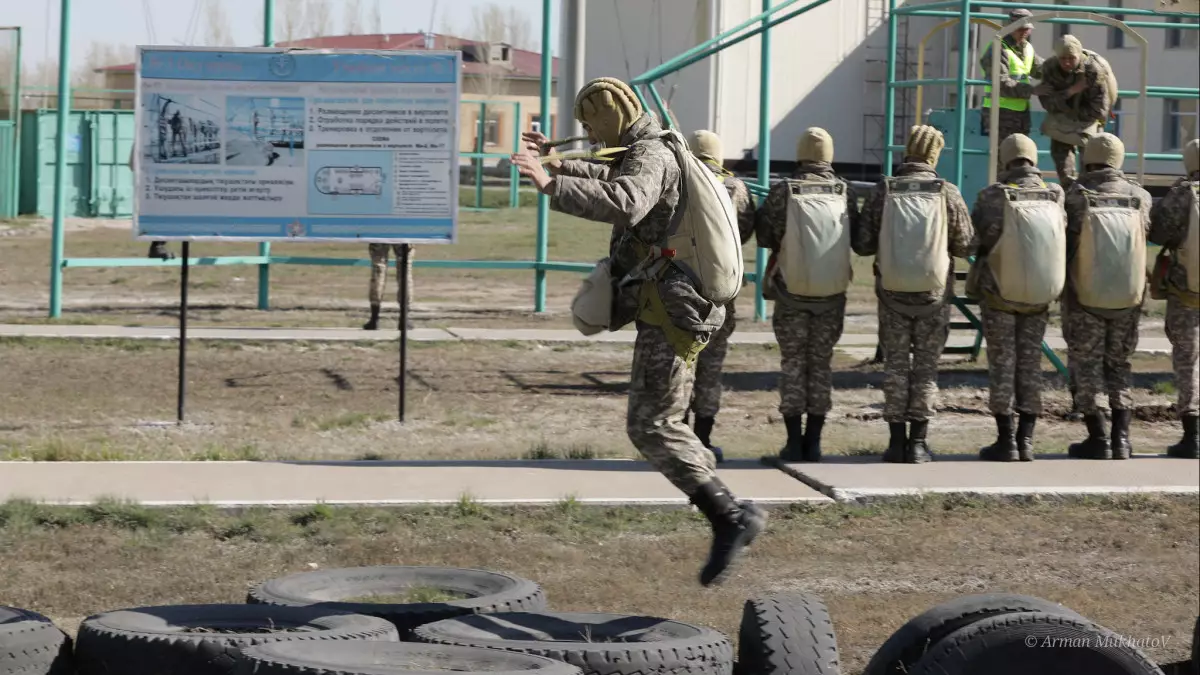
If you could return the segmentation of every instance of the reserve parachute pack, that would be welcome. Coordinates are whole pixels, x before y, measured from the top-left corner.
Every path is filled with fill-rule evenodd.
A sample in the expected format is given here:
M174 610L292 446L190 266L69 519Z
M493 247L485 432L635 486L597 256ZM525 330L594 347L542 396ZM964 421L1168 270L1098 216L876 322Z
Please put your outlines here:
M594 335L611 328L612 306L614 296L611 273L610 261L607 257L597 262L591 273L584 279L571 304L573 324L580 333L587 336Z
M1082 221L1079 243L1070 271L1079 303L1085 307L1114 310L1131 308L1141 304L1146 285L1146 238L1140 198L1126 195L1102 193L1082 189L1088 207Z
M1187 291L1192 294L1200 294L1200 182L1192 181L1191 186L1191 192L1192 198L1187 232L1184 243L1176 252L1176 260L1182 264L1186 270L1187 286Z
M877 259L881 285L887 291L922 293L944 291L951 262L948 247L948 211L944 180L919 178L890 178L885 178L886 194L882 218Z
M1048 305L1060 296L1065 284L1067 251L1066 240L1066 219L1060 194L1045 188L1019 188L1005 187L1005 202L1002 233L998 241L988 254L987 260L997 284L1000 297L1007 302L1029 305Z
M850 284L852 276L847 187L844 182L834 180L788 180L789 198L786 217L786 225L778 259L778 265L789 294L810 297L825 297L843 294Z

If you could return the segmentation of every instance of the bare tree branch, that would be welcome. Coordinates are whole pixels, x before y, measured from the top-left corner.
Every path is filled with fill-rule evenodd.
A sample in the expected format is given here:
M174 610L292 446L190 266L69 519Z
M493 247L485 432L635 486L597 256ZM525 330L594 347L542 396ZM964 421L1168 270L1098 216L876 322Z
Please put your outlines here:
M369 23L368 27L371 33L375 34L379 34L383 33L382 18L380 6L380 0L374 0L369 17Z
M308 0L306 10L306 28L304 37L314 37L333 34L335 30L332 17L332 6L330 0Z
M276 13L280 22L280 36L282 42L289 42L297 40L302 37L301 33L305 25L305 0L278 0L276 6Z
M208 46L232 46L234 42L232 35L232 28L224 8L223 0L207 0L204 18L205 23L204 32L204 44Z
M342 31L348 35L358 35L363 34L362 0L345 0L343 19L344 26Z

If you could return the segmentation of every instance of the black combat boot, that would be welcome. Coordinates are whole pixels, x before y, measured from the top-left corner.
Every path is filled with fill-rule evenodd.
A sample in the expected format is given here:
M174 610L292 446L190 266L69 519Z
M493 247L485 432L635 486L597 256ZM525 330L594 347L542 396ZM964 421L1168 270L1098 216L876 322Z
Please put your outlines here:
M167 249L165 241L154 241L150 246L147 258L159 258L163 260L171 260L175 258L175 255L168 249Z
M1013 426L1013 415L995 415L997 430L997 439L993 444L982 448L979 453L980 459L984 461L1001 462L1014 462L1019 460L1018 446Z
M381 308L379 304L372 304L370 308L370 319L363 326L363 330L377 330Z
M699 581L704 586L722 583L729 569L744 548L750 545L758 534L766 528L767 515L763 510L749 504L739 504L724 484L716 477L703 485L690 497L690 501L706 516L712 526L713 538L709 556L700 574Z
M803 461L808 462L819 462L821 458L821 437L825 419L825 415L819 415L809 414L807 427L805 431L803 443Z
M1071 444L1068 449L1068 456L1072 458L1087 459L1112 459L1112 452L1105 429L1105 421L1101 413L1097 412L1083 417L1088 430L1088 438L1081 442Z
M933 458L926 441L926 437L928 425L928 420L913 420L910 425L909 437L904 458L905 463L918 464L930 462Z
M787 440L785 446L779 451L779 459L785 462L800 462L805 461L804 450L803 415L794 415L784 417L787 434Z
M1038 416L1033 414L1021 413L1019 415L1018 428L1016 436L1016 441L1019 459L1024 462L1033 461L1034 457L1033 448L1033 435Z
M1113 459L1123 460L1130 459L1132 450L1129 438L1129 429L1132 416L1132 411L1128 409L1112 409L1111 451Z
M724 463L724 458L722 449L711 445L710 438L715 421L714 417L706 417L697 415L695 422L694 431L697 436L705 447L711 451L714 455L717 463Z
M889 463L904 463L905 459L905 450L907 443L907 425L903 422L891 422L889 425L890 437L889 444L883 455L883 461Z
M1181 421L1185 432L1179 443L1169 446L1167 450L1168 456L1177 458L1192 459L1200 459L1200 416L1193 414L1182 416Z

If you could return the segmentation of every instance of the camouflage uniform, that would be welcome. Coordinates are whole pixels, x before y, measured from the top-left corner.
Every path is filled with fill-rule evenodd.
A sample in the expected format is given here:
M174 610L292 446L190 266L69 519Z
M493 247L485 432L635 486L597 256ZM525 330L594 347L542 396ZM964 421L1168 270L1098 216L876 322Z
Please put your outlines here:
M1002 49L1000 53L1000 97L1032 99L1034 85L1018 80L1011 75L1009 51ZM1004 108L999 108L998 142L1015 133L1029 134L1031 130L1031 110L1017 111ZM983 80L991 81L992 55L992 45L990 41L980 59ZM1029 77L1039 80L1043 78L1042 71L1044 60L1035 53L1033 67ZM984 107L981 114L982 135L987 136L990 132L990 109ZM1014 51L1024 49L1016 47L1012 34L1004 38L1005 45ZM998 166L998 175L1003 174L1005 167Z
M1063 321L1072 323L1071 330L1067 333L1068 353L1076 374L1075 404L1085 416L1100 414L1095 396L1107 389L1110 408L1126 410L1132 406L1130 358L1136 349L1141 306L1119 310L1086 309L1079 304L1072 277L1068 273L1063 305ZM1087 172L1066 193L1065 205L1068 218L1067 246L1069 262L1078 249L1083 217L1087 209L1086 196L1081 192L1080 187L1096 192L1140 197L1143 215L1148 224L1151 202L1150 195L1142 188L1126 178L1122 171L1110 167Z
M723 364L727 354L729 338L736 328L736 300L725 305L726 317L722 326L697 358L693 399L690 408L697 418L714 418L719 411L722 393L721 378ZM738 223L742 244L747 243L753 233L755 205L752 197L743 181L731 176L725 176L724 182L738 217ZM714 173L720 174L714 167Z
M935 415L938 363L948 337L950 310L949 300L954 294L954 261L948 269L945 294L892 292L883 289L876 268L876 293L879 300L879 335L885 362L884 393L885 397L884 418L890 423L927 420ZM881 183L868 196L851 243L859 256L877 255L887 187ZM968 209L957 188L947 182L948 232L949 254L954 257L969 256L973 230ZM896 176L933 179L938 177L931 165L907 161L900 166Z
M609 247L613 278L621 279L642 261L634 245L636 240L650 245L663 239L680 200L680 169L670 148L656 138L662 129L654 119L643 113L624 134L619 145L629 148L620 159L609 166L574 160L563 161L551 188L551 208L560 212L614 225ZM613 330L638 318L627 413L627 432L633 444L646 459L680 489L691 496L715 480L715 459L684 421L694 381L693 367L673 347L665 329L647 323L640 314L641 285L637 284L619 290L614 302ZM672 325L703 344L724 323L725 309L702 298L686 275L670 265L656 286Z
M845 293L830 297L814 298L795 295L788 292L781 274L777 269L772 279L776 297L773 315L773 329L781 350L780 412L785 418L807 414L824 416L831 408L832 383L831 362L834 349L843 331L846 298ZM785 181L774 186L757 215L755 227L758 245L777 253L781 248L787 224L787 214L790 197L789 184ZM829 163L805 161L798 165L792 177L796 180L840 180ZM857 197L847 184L847 204L851 233L855 230L858 219Z
M1111 105L1102 72L1088 50L1083 50L1084 56L1074 71L1065 71L1058 65L1058 56L1051 56L1042 66L1042 83L1055 88L1053 93L1038 97L1048 117L1058 117L1073 123L1095 123L1094 133L1098 133L1109 116ZM1076 160L1076 146L1051 138L1050 151L1061 184L1065 189L1077 177ZM1079 78L1086 78L1089 86L1082 93L1068 96L1066 91L1077 82Z
M389 254L389 248L394 251L398 266L402 256L400 244L394 244L370 243L369 250L371 261L371 274L369 290L369 301L371 305L377 306L382 304L384 290L386 285ZM411 307L413 288L412 273L413 247L409 246L408 266L405 271L406 277L407 293L403 300ZM399 283L399 270L397 270L397 303L401 302Z
M1004 187L1036 188L1043 187L1062 195L1061 186L1044 183L1037 167L1017 167L1002 175L1001 182L983 189L976 200L971 217L975 229L972 249L976 250L976 263L979 267L981 302L989 368L989 408L995 416L1011 416L1015 407L1018 412L1030 415L1040 415L1042 411L1041 347L1048 320L1048 306L1019 308L1001 299L996 278L986 263L986 255L998 242L1003 231L1005 206L1007 199Z
M1181 417L1200 414L1200 359L1200 310L1185 303L1187 283L1186 269L1177 261L1173 261L1167 276L1168 290L1165 329L1172 346L1172 361L1177 391L1177 414ZM1151 225L1148 237L1151 242L1169 249L1181 247L1187 237L1192 200L1193 182L1200 181L1200 172L1179 181L1152 209L1150 215Z

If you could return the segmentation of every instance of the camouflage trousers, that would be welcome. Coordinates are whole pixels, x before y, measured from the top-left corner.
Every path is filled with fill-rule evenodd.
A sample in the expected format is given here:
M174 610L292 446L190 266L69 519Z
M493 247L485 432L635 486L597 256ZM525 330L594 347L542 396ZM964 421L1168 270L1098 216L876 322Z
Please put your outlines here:
M774 332L781 350L780 412L785 418L804 414L825 415L831 408L832 384L831 361L834 349L843 332L845 302L844 297L838 306L816 314L776 301L773 322Z
M687 495L693 495L701 485L711 481L715 476L715 457L703 445L689 426L683 421L691 396L695 372L676 353L662 330L639 322L637 327L627 411L627 433L632 443L651 465Z
M1035 314L1018 314L992 309L985 304L982 308L982 320L986 342L989 371L989 407L993 415L1013 415L1015 398L1015 411L1026 414L1040 415L1042 411L1042 398L1041 347L1048 321L1048 310Z
M1132 383L1130 359L1137 347L1141 306L1134 308L1117 318L1104 318L1082 308L1072 298L1065 298L1063 304L1064 324L1071 321L1072 327L1064 336L1068 345L1068 355L1075 374L1075 405L1082 415L1096 414L1101 410L1096 398L1103 392L1107 392L1110 409L1129 409L1132 405L1131 387Z
M722 390L721 382L723 366L728 350L729 339L736 328L736 311L735 302L731 302L726 305L726 317L724 323L699 355L696 363L695 382L691 404L691 410L698 417L715 417L720 409Z
M922 421L934 417L938 388L937 381L939 360L949 335L950 304L930 315L917 318L910 317L893 310L881 301L879 305L879 337L884 359L884 417L887 422Z
M1177 411L1179 415L1196 415L1200 409L1200 343L1200 310L1185 306L1175 294L1168 294L1165 327L1166 334L1172 345L1172 361L1177 391Z
M1050 144L1050 153L1054 162L1060 185L1065 189L1078 177L1076 154L1076 147L1070 144L1051 139Z
M386 282L389 253L389 248L394 251L398 267L401 256L401 245L378 244L372 243L369 247L371 262L371 273L369 289L369 301L371 305L381 305ZM406 273L407 293L404 299L410 307L412 303L413 286L412 275L413 249L410 245ZM401 301L399 278L400 270L397 268L397 303Z
M1030 110L1018 111L1000 108L998 117L999 129L996 141L998 145L1004 141L1010 135L1019 133L1029 135L1031 130L1031 114ZM990 109L983 107L981 117L982 135L987 136L990 132ZM997 155L997 176L1003 174L1006 168Z

